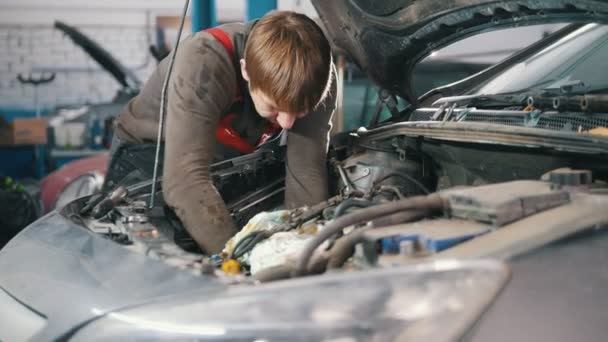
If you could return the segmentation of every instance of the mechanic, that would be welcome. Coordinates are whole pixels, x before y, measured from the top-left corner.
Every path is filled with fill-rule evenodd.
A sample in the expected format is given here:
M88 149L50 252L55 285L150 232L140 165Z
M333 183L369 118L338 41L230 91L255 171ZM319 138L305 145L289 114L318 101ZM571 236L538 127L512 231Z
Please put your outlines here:
M238 231L210 176L210 165L220 160L251 152L270 137L280 136L287 143L285 207L291 208L317 203L328 198L326 162L331 118L335 107L335 69L332 61L330 45L319 26L305 15L287 11L276 11L252 22L227 24L193 34L180 43L168 87L166 125L164 133L165 153L162 178L164 199L175 211L189 233L206 253L219 253L227 241ZM121 145L154 142L157 136L161 89L170 59L170 55L160 63L139 94L127 104L115 122L115 134L111 154Z

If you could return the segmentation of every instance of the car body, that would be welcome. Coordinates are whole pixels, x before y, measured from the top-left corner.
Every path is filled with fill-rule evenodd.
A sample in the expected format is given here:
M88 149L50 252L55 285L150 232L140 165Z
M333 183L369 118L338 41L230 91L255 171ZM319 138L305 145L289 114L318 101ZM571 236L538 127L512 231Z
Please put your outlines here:
M160 181L155 202L151 201L153 146L122 147L107 176L114 182L106 194L77 200L33 223L0 251L0 333L1 338L94 340L99 339L296 340L543 340L602 339L605 329L606 267L602 262L608 242L608 190L608 138L602 133L608 122L599 74L584 80L569 78L584 74L603 61L608 4L604 1L442 1L330 1L313 1L335 45L343 49L388 95L405 97L412 105L391 115L388 120L374 119L369 127L334 136L329 160L334 197L323 203L270 217L258 212L280 208L282 196L283 159L281 146L266 145L252 154L211 165L212 178L237 223L250 222L225 255L206 256L192 242L170 208L164 205ZM413 94L409 73L418 60L444 44L487 29L552 21L574 22L504 61L470 77L419 96ZM505 81L521 76L521 68L534 66L540 60L545 70L515 83ZM274 221L272 234L256 245L256 225ZM292 255L277 247L307 234L305 242ZM505 93L486 93L488 87L513 87ZM249 262L252 277L236 265ZM524 86L534 75L542 85ZM265 266L256 271L253 265L264 257ZM570 44L582 44L583 50L572 50Z
M44 178L40 185L41 189L41 198L45 213L52 211L55 207L60 208L71 200L90 195L97 192L101 189L108 165L108 153L106 152L94 156L85 158L68 163L63 167L51 173ZM74 187L74 189L69 188Z

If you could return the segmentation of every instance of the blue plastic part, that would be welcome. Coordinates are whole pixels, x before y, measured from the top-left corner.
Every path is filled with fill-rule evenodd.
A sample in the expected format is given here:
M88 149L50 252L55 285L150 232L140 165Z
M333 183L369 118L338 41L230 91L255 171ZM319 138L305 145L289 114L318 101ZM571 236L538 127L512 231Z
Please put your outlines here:
M480 233L458 236L460 237L455 237L443 239L439 239L425 238L423 245L426 251L432 253L436 253L449 248L483 234L487 233L489 231L485 231Z
M418 241L420 236L418 233L414 235L402 235L381 239L381 246L383 254L399 254L400 246L401 241Z
M11 122L16 118L33 118L37 115L35 110L30 110L18 108L2 107L4 108L0 108L0 114L6 121ZM41 116L43 117L49 114L52 110L52 108L41 108Z
M95 150L103 148L102 143L102 133L103 135L102 126L99 118L95 117L92 121L92 123L90 129L90 148Z
M191 5L191 24L193 32L198 32L205 29L217 26L216 11L215 0L192 0Z
M246 19L247 21L259 18L263 16L267 13L277 8L277 0L246 0Z
M403 241L412 241L416 242L427 252L432 253L436 253L452 247L458 244L487 233L490 230L482 230L477 232L468 234L453 236L445 238L434 238L421 233L405 235L398 235L386 238L380 240L382 252L384 254L399 254L400 244Z

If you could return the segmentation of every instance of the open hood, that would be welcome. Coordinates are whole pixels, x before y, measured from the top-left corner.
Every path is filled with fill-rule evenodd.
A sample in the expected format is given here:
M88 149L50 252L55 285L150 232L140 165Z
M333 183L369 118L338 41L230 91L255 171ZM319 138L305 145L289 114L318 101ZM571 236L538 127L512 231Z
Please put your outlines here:
M481 0L331 0L312 0L333 46L350 56L369 77L381 87L415 104L417 100L411 82L413 69L417 62L433 51L456 41L483 31L507 27L560 22L606 22L608 18L608 0L526 0L495 1Z
M107 50L103 48L91 39L73 27L59 21L55 21L54 27L68 36L74 43L80 47L115 78L124 88L129 88L135 90L139 90L141 82L132 72L110 54Z

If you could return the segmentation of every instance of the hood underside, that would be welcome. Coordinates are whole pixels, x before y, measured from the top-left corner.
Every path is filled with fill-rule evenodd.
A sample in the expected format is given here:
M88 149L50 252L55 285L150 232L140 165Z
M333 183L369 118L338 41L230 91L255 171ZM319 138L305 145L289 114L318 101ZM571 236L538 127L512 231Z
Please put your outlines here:
M130 70L117 60L105 49L91 39L75 28L60 21L56 21L53 26L68 36L75 44L79 46L104 69L110 73L124 88L130 88L134 90L139 89L141 82Z
M457 0L389 0L385 1L369 0L337 0L333 1L311 0L324 24L326 31L334 46L354 60L365 73L382 88L402 97L412 103L417 103L412 84L412 70L421 59L433 51L459 40L480 32L502 28L546 23L603 22L608 21L608 1L604 0L539 0L517 1Z

